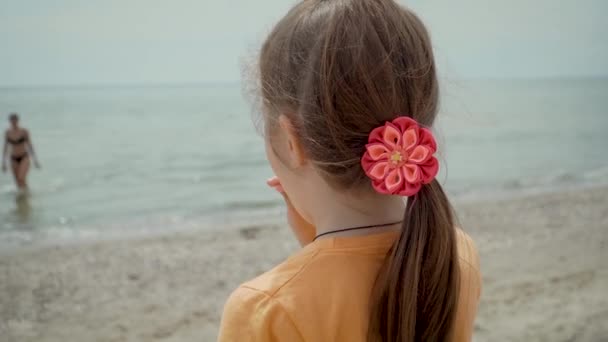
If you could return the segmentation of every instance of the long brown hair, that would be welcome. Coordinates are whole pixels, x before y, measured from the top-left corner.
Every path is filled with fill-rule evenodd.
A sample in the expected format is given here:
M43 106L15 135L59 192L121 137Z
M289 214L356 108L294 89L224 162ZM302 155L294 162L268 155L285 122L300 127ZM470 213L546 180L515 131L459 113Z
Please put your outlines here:
M274 28L263 45L259 63L261 93L268 125L280 112L289 116L308 156L331 184L340 187L371 187L359 163L370 131L399 115L408 115L424 126L432 127L438 108L438 85L430 38L423 24L415 14L391 0L304 0L293 7ZM418 195L408 198L401 235L392 248L379 274L372 294L368 341L433 341L450 339L453 328L458 294L458 268L455 231L451 207L439 183L434 181L422 187Z

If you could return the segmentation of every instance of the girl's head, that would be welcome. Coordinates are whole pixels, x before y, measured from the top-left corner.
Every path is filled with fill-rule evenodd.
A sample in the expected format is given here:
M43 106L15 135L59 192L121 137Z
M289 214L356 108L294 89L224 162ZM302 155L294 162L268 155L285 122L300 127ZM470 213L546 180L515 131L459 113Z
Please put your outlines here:
M298 211L310 220L317 185L321 180L333 189L355 191L360 196L376 196L361 166L361 161L370 131L401 115L409 116L424 126L432 126L438 108L438 84L430 39L424 26L416 15L391 0L304 0L298 4L276 25L263 45L259 63L260 84L263 103L268 156L273 168ZM408 201L402 236L394 247L377 281L370 322L370 340L432 340L445 338L450 333L455 309L457 276L455 237L450 207L438 183L434 180Z
M408 115L422 125L431 126L435 118L438 104L438 86L430 40L423 24L415 15L392 1L369 0L365 1L345 0L326 1L308 0L298 4L278 23L263 45L259 68L268 142L279 157L288 158L282 153L281 134L288 133L296 140L304 158L314 166L330 185L372 191L368 179L361 168L360 163L370 131L399 115ZM288 175L277 174L287 190L293 188ZM281 173L281 165L273 162L275 170Z
M12 127L18 127L19 119L18 114L16 113L11 113L9 116L9 121Z

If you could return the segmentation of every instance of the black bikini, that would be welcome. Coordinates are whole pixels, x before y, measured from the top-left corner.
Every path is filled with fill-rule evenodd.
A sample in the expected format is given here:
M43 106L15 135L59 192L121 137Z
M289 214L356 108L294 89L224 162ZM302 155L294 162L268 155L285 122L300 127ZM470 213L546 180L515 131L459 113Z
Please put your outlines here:
M25 143L27 140L27 136L23 135L21 138L14 140L7 137L7 142L13 145L17 145ZM27 159L28 153L26 152L18 156L13 155L11 158L15 163L20 164L26 157Z
M27 140L27 135L26 137L25 135L20 138L16 140L13 140L7 137L7 141L11 144L14 145L18 145L26 142Z
M17 156L11 156L11 159L18 164L20 164L22 160L23 160L28 157L28 153L26 152L21 155Z

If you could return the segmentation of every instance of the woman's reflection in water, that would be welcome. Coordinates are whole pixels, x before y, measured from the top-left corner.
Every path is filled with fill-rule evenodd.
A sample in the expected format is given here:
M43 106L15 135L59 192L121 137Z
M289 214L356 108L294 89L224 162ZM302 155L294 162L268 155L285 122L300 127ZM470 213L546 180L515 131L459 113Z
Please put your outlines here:
M20 191L16 196L15 200L16 202L16 214L18 219L20 223L26 223L29 221L31 212L30 195L28 191Z

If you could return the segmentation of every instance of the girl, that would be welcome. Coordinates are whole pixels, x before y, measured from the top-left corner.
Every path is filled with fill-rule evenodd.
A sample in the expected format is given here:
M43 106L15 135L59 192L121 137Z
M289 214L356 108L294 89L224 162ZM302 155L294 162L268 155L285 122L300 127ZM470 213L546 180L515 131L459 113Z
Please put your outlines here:
M289 222L303 248L278 266L234 291L225 306L219 337L222 341L470 341L481 287L478 256L471 239L456 226L451 207L436 177L439 165L435 157L436 145L431 130L438 107L438 86L430 39L424 25L413 13L390 0L305 0L296 5L275 27L263 45L259 62L260 82L264 116L267 157L277 177L268 183L284 195L288 208Z
M38 168L40 167L34 152L34 148L28 130L19 126L19 116L15 113L11 113L9 117L10 127L6 132L2 158L2 168L3 172L6 172L6 156L10 153L11 167L15 180L16 185L19 190L23 190L27 189L26 177L30 166L30 157L34 160L34 165Z

